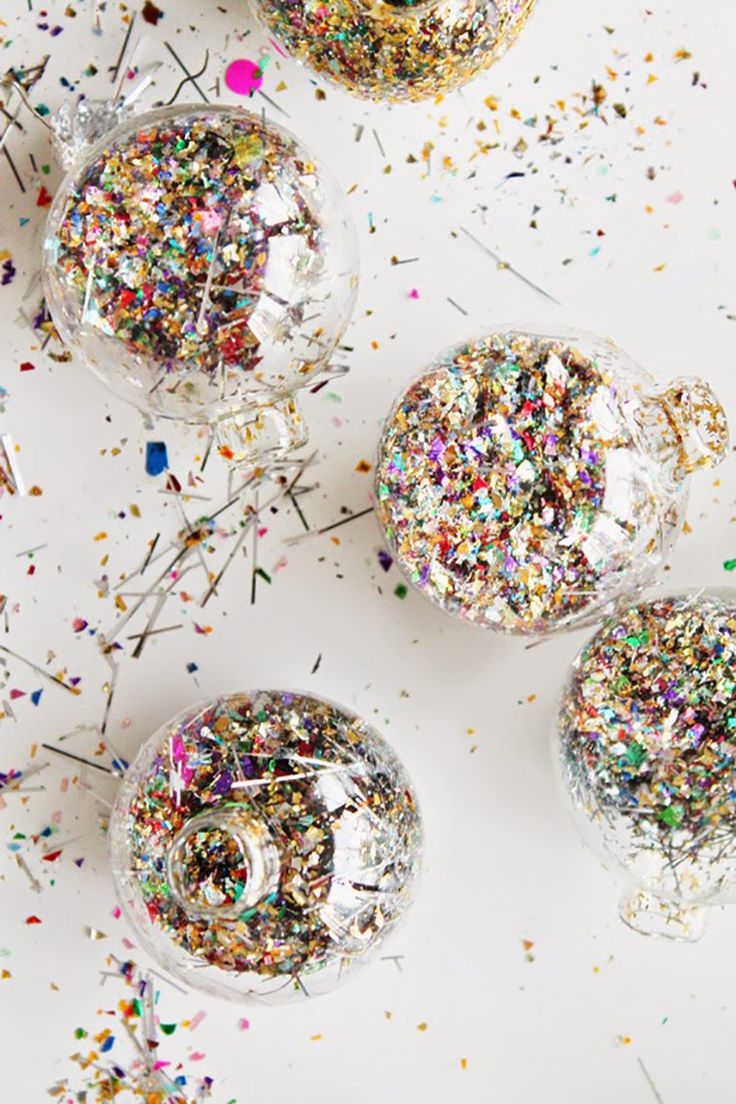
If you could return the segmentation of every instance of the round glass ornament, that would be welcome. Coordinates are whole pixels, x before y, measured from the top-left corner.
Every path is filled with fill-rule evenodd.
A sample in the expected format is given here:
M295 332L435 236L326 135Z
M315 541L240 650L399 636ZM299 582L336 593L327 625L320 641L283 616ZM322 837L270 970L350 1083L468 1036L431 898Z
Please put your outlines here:
M253 691L224 696L186 710L154 734L142 748L121 784L110 825L112 866L120 900L143 945L173 976L212 994L274 1003L328 992L370 958L396 924L412 899L423 846L421 818L408 775L394 753L374 730L349 711L309 694L280 691Z
M349 320L357 289L357 246L343 198L331 177L287 131L235 106L176 106L127 118L105 133L108 112L88 110L79 134L74 120L63 118L57 130L64 148L75 160L50 209L45 231L43 281L48 308L64 342L117 394L149 414L218 426L243 416L248 424L274 410L283 416L287 439L304 431L279 404L325 367Z
M379 444L374 487L376 510L392 554L407 578L444 611L489 629L539 635L592 623L647 585L674 544L684 518L689 473L699 466L718 464L728 449L728 429L723 409L704 381L682 377L663 390L613 342L579 331L545 334L509 327L449 350L402 392L388 415Z
M395 101L418 101L438 96L464 84L498 60L516 40L532 10L536 0L340 0L321 5L302 0L255 0L254 9L268 32L274 35L290 54L323 77L366 99Z
M708 906L736 902L736 590L718 589L673 594L644 601L605 624L577 656L561 699L556 734L556 758L564 788L585 841L625 878L628 886L620 905L621 919L640 932L692 940L701 935Z

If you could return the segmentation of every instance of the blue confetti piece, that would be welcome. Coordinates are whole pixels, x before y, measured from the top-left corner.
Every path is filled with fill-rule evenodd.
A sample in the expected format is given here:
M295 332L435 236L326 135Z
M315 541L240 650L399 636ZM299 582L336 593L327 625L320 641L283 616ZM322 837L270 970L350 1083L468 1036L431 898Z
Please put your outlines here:
M158 476L164 471L168 469L168 461L167 448L165 442L152 442L150 441L146 443L146 473L152 476Z
M40 699L44 690L39 689L31 692L31 700L34 706L38 706Z
M115 1036L110 1035L102 1043L100 1047L101 1052L105 1053L111 1050L115 1042Z

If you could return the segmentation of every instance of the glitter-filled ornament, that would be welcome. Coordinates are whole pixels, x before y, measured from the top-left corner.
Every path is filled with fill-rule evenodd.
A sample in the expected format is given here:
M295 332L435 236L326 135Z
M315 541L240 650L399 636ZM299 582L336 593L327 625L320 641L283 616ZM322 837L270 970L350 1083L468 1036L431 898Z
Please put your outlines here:
M409 580L445 611L485 627L516 633L541 634L594 622L618 603L625 602L650 581L677 538L685 513L688 473L699 466L719 463L728 448L728 429L722 408L704 381L684 377L659 391L650 377L610 341L580 332L544 335L507 327L445 353L398 398L387 420L379 446L375 483L376 509L392 553Z
M515 41L532 10L535 0L342 0L333 0L328 4L315 4L305 0L255 0L255 10L267 29L284 45L288 52L319 74L357 95L374 100L417 101L436 97L464 84L498 60Z
M398 758L376 732L352 713L309 694L279 691L256 691L220 697L180 714L149 739L124 777L110 825L112 864L120 898L145 948L172 973L193 986L218 995L275 1002L328 992L375 952L410 903L421 860L423 828L410 781Z
M697 938L703 928L704 906L736 901L736 590L707 590L646 600L604 625L578 655L561 701L556 740L557 761L582 834L594 850L625 874L630 890L621 903L621 917L636 930L688 939Z
M254 411L269 410L324 368L349 320L357 288L357 251L353 230L338 186L287 131L239 108L201 105L169 107L129 118L85 148L85 135L103 129L105 116L89 112L92 122L79 137L68 118L59 132L76 159L50 210L45 233L43 283L49 309L64 342L119 395L150 414L219 426L236 416L252 423Z

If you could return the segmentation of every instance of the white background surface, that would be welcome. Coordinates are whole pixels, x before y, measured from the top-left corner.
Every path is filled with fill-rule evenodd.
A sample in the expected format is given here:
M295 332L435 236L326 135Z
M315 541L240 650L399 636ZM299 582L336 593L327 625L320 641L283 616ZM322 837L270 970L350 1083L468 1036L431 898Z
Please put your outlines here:
M402 967L381 960L332 996L293 1007L244 1009L161 986L160 1015L168 1023L208 1013L194 1033L181 1026L161 1044L162 1057L182 1060L184 1073L215 1078L213 1100L379 1104L452 1101L502 1104L726 1101L733 1098L736 964L733 953L736 910L715 914L701 944L682 947L636 936L616 918L618 886L582 848L554 788L546 744L558 689L582 637L568 636L534 649L451 622L414 592L399 601L395 567L385 576L376 560L381 538L372 516L293 546L284 541L301 530L294 512L281 510L259 542L259 562L273 577L250 606L250 562L237 559L207 610L175 600L160 623L185 627L149 642L141 659L123 658L109 726L113 741L128 758L156 726L198 697L242 686L301 686L343 701L377 724L401 753L422 796L427 830L426 874L418 903L386 953L404 955ZM733 120L736 7L721 0L644 5L616 0L546 0L508 58L472 86L440 103L404 108L366 106L330 88L320 101L307 72L284 60L269 63L264 90L290 114L279 118L328 161L347 190L362 249L362 288L349 336L351 375L304 402L318 456L302 506L314 528L366 507L370 477L354 469L372 455L382 417L398 389L439 349L499 320L566 323L612 335L661 381L689 371L708 377L736 422L734 204ZM4 691L44 689L38 708L25 696L0 723L0 771L30 766L35 744L101 720L107 671L93 636L72 629L75 616L104 632L116 619L112 598L100 598L95 580L135 569L156 531L168 538L179 528L174 504L144 472L145 440L165 439L172 469L184 484L201 446L194 432L169 425L146 431L141 416L110 396L79 364L49 361L17 310L33 311L43 210L35 205L40 181L53 191L60 173L34 178L28 156L50 163L45 131L23 114L24 133L8 144L28 190L23 196L1 157L0 251L10 249L18 274L0 293L0 383L10 392L0 429L15 435L24 476L43 496L0 500L0 590L10 596L8 627L0 642L43 666L83 677L76 699L10 659ZM81 1088L73 1029L115 1026L103 1013L129 994L117 981L99 982L109 952L126 957L98 817L105 808L72 782L80 777L109 799L108 780L42 751L44 792L8 796L0 817L4 845L22 831L22 856L43 887L38 895L3 845L0 888L0 1006L5 1104L35 1104L58 1079ZM86 4L48 4L49 22L65 28L58 38L39 28L39 0L5 0L2 68L52 60L32 99L55 108L68 93L61 76L89 95L105 95L124 32L121 7L110 2L96 38ZM138 20L135 64L164 61L148 100L168 99L181 78L162 43L168 40L192 70L211 52L203 86L211 94L229 59L257 56L262 39L238 5L166 0L156 29ZM725 584L724 560L736 557L733 459L718 472L694 478L689 525L672 560L666 584ZM457 233L462 224L561 302L549 303ZM208 466L206 494L223 501L227 469L217 458ZM63 746L91 756L98 738L81 732ZM600 116L590 113L593 80L609 93ZM207 561L218 568L232 543L221 537ZM131 1054L120 1030L111 1058L125 1065ZM183 586L200 596L203 582L193 571ZM49 839L30 838L51 823L59 831ZM61 859L47 864L41 854L61 845ZM556 141L540 141L550 115ZM419 261L392 267L391 256ZM91 942L89 925L107 934ZM100 73L81 77L92 60ZM521 940L534 942L529 962Z

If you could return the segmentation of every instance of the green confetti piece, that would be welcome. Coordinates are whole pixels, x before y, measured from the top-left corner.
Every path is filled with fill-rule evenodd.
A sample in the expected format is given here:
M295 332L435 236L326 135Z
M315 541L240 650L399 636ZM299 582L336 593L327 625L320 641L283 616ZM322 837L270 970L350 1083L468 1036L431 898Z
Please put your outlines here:
M166 1024L161 1023L159 1026L162 1032L166 1035L171 1035L175 1032L177 1025L176 1023Z
M660 814L661 820L670 827L678 827L683 819L684 811L684 807L678 804L666 807Z
M725 570L730 572L736 570L736 559L729 559L724 562L723 566Z
M638 769L646 758L647 754L646 749L635 740L628 748L626 754L626 758L634 767Z
M396 586L394 593L395 596L402 600L407 596L408 588L405 584L401 583Z

